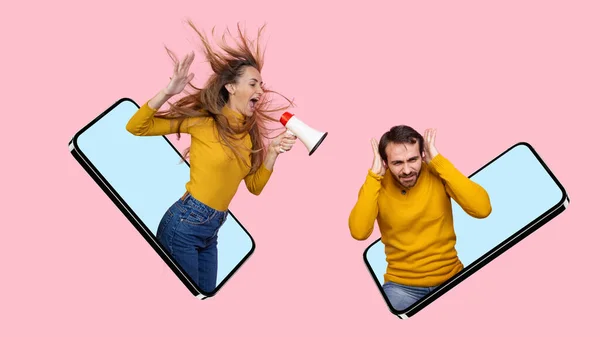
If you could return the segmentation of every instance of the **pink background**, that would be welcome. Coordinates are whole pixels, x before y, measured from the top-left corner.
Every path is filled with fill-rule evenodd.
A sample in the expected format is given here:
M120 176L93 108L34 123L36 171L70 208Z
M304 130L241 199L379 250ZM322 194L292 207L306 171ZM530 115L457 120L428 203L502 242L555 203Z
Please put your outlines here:
M356 5L343 2L231 1L143 1L58 1L4 5L1 15L3 116L2 217L1 336L52 335L73 336L118 335L155 336L268 335L405 335L516 336L525 334L587 336L598 334L596 316L599 297L598 256L597 182L596 127L591 118L598 114L600 81L599 6L596 1L466 1L369 1ZM186 16L208 31L216 24L218 33L242 20L251 32L266 21L267 62L262 76L270 87L296 99L297 107L291 111L312 126L331 135L311 158L301 144L279 159L273 179L259 199L241 188L230 208L257 240L257 252L216 297L204 302L194 298L72 157L66 144L75 133L122 96L143 103L167 83L172 68L162 44L182 55L193 48L191 31L182 23ZM362 262L362 252L378 236L377 232L366 243L352 240L346 221L372 160L369 139L402 122L423 131L426 127L438 127L438 149L467 175L518 141L531 142L573 198L567 211L409 320L402 321L390 313ZM207 68L199 56L193 66L199 86L206 77Z

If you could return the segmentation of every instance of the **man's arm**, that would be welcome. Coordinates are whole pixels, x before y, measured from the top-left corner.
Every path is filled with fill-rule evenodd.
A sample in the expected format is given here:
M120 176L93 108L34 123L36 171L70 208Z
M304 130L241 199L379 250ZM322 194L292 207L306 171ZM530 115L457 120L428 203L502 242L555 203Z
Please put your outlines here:
M374 227L374 223L378 215L378 198L381 187L381 181L383 177L369 170L366 180L359 191L358 199L350 214L349 221L349 227L352 237L357 240L365 240L372 234Z
M491 213L492 209L490 199L486 190L481 186L474 182L464 175L447 159L438 153L429 163L432 169L438 174L445 184L445 189L449 196L457 202L466 213L476 218L485 218Z
M478 184L472 181L455 168L453 164L439 153L435 146L436 129L426 129L424 136L424 148L425 160L430 166L440 177L445 185L445 189L449 196L457 202L466 213L476 218L484 218L488 216L492 210L489 196L486 190Z
M368 172L366 180L360 189L357 202L351 212L349 219L349 226L352 237L357 240L366 240L372 233L374 227L374 223L378 215L378 199L381 188L381 182L387 169L385 164L380 155L378 149L378 143L376 139L372 138L371 143L373 154L374 155L371 169Z

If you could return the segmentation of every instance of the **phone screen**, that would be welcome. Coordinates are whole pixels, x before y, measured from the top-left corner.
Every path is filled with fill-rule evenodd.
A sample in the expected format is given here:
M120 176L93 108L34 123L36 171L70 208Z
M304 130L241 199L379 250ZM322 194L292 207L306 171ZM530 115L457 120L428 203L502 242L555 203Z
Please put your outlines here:
M215 294L227 280L253 252L255 247L253 239L230 211L219 232L217 286L214 291L207 293L202 291L167 253L158 242L156 235L159 222L169 207L185 193L185 185L190 179L190 168L187 161L182 162L182 156L165 136L138 137L131 134L125 128L128 121L140 107L133 101L125 97L117 102L76 134L69 145L73 155L159 254L194 295L204 298Z
M480 219L474 218L465 213L453 199L452 206L455 232L457 239L456 248L464 269L432 292L403 311L397 311L391 305L381 287L384 283L383 275L386 271L387 265L383 244L379 238L366 249L364 256L367 266L392 312L402 318L407 318L419 311L434 300L518 242L565 209L569 201L566 191L532 147L526 143L518 143L510 148L473 174L469 178L487 190L491 201L492 211L488 218Z

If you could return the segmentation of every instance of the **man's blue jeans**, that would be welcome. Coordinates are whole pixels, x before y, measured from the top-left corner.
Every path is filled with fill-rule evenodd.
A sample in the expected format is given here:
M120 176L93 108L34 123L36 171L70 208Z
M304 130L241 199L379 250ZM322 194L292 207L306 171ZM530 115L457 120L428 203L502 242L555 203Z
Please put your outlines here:
M157 231L157 239L203 292L210 292L215 290L218 266L218 256L217 245L218 231L227 218L228 211L218 211L202 203L186 193L184 197L176 201L165 213L159 224Z
M392 306L395 309L399 311L404 310L410 306L435 289L437 287L416 287L403 285L391 282L385 282L382 287L386 295Z

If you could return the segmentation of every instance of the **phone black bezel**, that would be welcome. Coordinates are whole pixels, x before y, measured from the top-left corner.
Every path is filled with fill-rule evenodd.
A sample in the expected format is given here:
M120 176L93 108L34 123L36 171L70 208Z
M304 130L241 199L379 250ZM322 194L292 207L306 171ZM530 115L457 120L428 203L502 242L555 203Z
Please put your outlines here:
M404 310L396 310L391 304L378 280L376 275L368 261L367 257L369 250L381 240L380 238L371 243L365 250L363 254L363 260L366 265L369 272L376 284L390 311L402 319L406 319L413 316L476 272L488 264L509 249L518 243L564 211L570 202L570 199L564 187L542 159L533 146L526 142L518 142L507 149L483 166L467 177L471 178L475 175L512 150L519 146L526 146L533 154L562 192L562 196L560 201L552 207L515 233L487 252L461 271L440 285L433 291Z
M175 274L186 287L193 295L198 297L202 296L202 300L214 296L241 267L254 252L256 247L255 240L232 212L228 210L228 217L231 217L242 229L251 240L251 249L213 291L209 292L202 291L191 279L189 276L165 250L148 228L85 155L78 146L77 139L87 130L122 103L127 102L131 103L139 109L140 107L133 99L125 97L118 100L77 132L68 143L71 153L77 161L131 223ZM159 136L164 139L185 163L189 168L190 166L188 162L168 139L164 136Z

